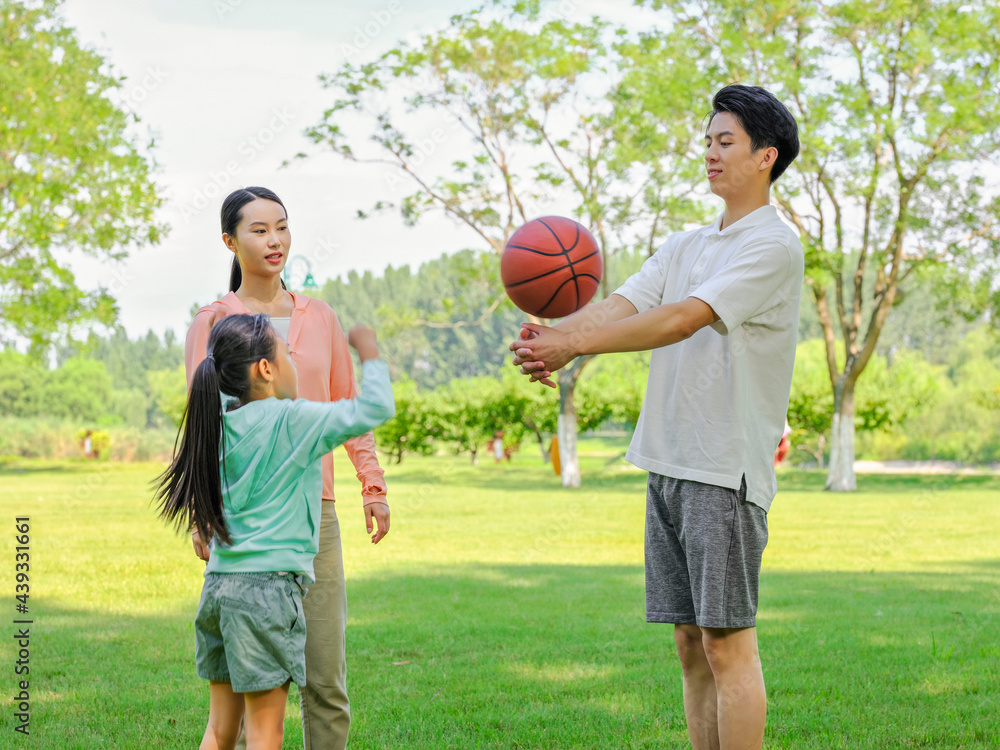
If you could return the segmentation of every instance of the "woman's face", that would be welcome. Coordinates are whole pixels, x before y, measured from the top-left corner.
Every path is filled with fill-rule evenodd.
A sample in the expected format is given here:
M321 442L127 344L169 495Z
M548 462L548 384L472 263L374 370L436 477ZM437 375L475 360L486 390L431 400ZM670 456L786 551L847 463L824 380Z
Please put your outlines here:
M274 201L263 199L256 199L243 206L241 213L242 217L235 231L235 235L224 234L223 239L229 249L238 256L243 276L272 277L281 273L287 261L291 240L287 219L283 207Z

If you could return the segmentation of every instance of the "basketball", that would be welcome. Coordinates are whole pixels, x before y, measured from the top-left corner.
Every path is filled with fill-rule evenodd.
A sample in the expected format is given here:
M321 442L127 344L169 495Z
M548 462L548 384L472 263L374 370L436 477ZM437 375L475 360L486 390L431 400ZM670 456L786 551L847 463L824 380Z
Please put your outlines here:
M507 293L514 304L524 312L540 317L551 318L562 317L577 311L589 302L598 288L603 270L602 258L596 240L586 228L572 219L554 216L548 216L532 220L517 229L508 241L501 257L501 277Z

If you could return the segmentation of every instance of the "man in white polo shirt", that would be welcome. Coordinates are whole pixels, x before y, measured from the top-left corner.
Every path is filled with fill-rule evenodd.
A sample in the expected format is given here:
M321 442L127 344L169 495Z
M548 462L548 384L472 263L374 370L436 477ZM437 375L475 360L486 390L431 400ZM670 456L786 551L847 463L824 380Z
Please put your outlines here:
M607 299L587 307L551 328L525 323L519 340L511 344L515 364L533 379L554 387L549 376L580 354L652 350L646 399L626 458L649 473L645 538L647 621L675 624L675 642L682 666L685 711L693 750L760 750L766 718L766 696L755 631L760 560L767 541L767 511L777 491L772 458L784 428L793 368L804 261L799 241L770 204L770 187L799 153L797 126L793 116L772 94L758 87L731 85L717 92L705 136L707 177L711 191L726 202L722 215L708 227L672 235L640 270Z

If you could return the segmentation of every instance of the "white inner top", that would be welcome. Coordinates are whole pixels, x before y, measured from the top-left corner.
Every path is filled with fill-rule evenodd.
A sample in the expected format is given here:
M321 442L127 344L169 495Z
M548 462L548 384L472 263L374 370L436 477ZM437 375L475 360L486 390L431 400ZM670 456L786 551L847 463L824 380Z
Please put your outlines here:
M287 343L289 335L291 317L272 317L270 319L271 324Z

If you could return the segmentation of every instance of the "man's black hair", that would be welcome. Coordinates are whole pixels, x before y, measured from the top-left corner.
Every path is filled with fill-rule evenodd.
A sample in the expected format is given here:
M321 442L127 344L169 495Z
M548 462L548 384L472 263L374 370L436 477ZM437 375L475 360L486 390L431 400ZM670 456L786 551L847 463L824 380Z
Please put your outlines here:
M799 144L797 123L790 111L772 94L761 87L733 84L718 91L713 98L713 109L709 116L709 123L715 115L724 112L732 114L751 138L751 150L755 152L762 148L773 147L777 149L778 154L770 173L771 184L782 174L799 153Z

